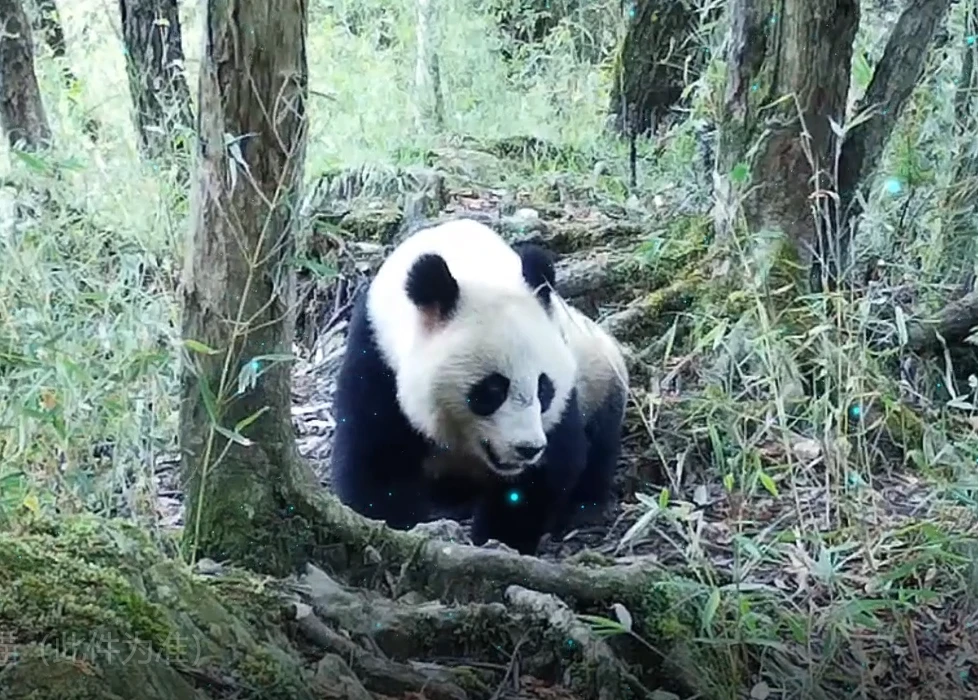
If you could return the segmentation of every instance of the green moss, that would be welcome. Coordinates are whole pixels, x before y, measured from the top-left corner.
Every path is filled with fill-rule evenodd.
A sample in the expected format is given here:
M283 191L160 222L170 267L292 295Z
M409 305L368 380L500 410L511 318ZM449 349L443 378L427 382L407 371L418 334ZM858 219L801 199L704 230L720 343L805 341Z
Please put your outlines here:
M400 229L403 219L403 213L399 207L374 201L364 202L357 199L350 210L342 219L339 224L340 228L349 233L355 241L368 241L383 244L390 244Z
M66 521L61 527L47 523L40 525L36 531L17 534L0 533L0 620L20 641L63 640L73 637L90 637L97 632L110 635L115 639L144 640L160 650L165 649L171 630L164 611L145 597L139 578L133 573L133 580L120 571L126 569L134 573L133 561L145 560L148 553L139 546L148 544L146 538L133 539L127 554L103 532L93 527L93 517L80 517ZM60 531L56 536L48 534L52 529Z
M281 607L281 599L275 590L248 574L225 571L223 575L208 585L212 591L235 616L256 625L265 625L278 622L274 619Z
M13 643L43 659L76 658L91 666L90 675L101 680L91 687L71 666L64 667L65 677L31 666L29 659L17 664L16 678L0 676L0 690L18 689L22 698L113 698L107 688L126 697L126 687L185 688L176 694L161 692L161 697L198 697L171 666L173 662L217 665L239 676L255 698L308 698L308 682L292 647L273 618L281 601L262 579L237 570L214 580L194 577L183 563L166 557L154 547L151 539L129 523L87 515L55 520L37 520L18 533L0 533L0 629L13 635ZM123 663L126 656L141 659L143 663ZM72 681L72 671L83 679Z
M309 680L296 672L295 667L280 657L280 653L273 647L260 646L243 656L236 665L235 669L246 683L256 689L260 688L262 692L256 692L251 696L265 700L291 700L306 695L309 684Z
M8 700L83 700L123 700L120 696L110 692L100 674L85 673L76 660L66 656L54 656L49 649L41 645L30 644L19 648L16 661L0 671L0 695Z
M690 612L667 585L654 584L649 586L639 604L638 613L642 633L652 639L680 641L685 642L692 638L695 623Z
M884 417L885 425L895 442L901 446L907 451L919 449L923 443L926 426L922 418L909 407L898 401L889 401L885 407Z

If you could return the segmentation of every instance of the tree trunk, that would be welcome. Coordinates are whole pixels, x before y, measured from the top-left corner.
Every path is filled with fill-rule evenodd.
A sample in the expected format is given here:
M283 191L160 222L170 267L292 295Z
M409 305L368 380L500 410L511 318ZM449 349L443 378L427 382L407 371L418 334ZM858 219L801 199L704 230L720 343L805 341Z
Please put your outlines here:
M804 269L812 269L823 228L813 216L811 192L827 189L834 166L835 141L831 123L844 124L853 42L859 19L858 0L731 0L729 8L731 26L724 123L720 131L721 172L731 173L735 181L749 175L751 191L743 200L744 213L750 232L775 231L783 245L775 246L778 256L787 254ZM724 207L728 215L736 206L729 200Z
M184 271L183 334L192 355L184 374L180 429L187 510L186 543L199 554L249 563L259 570L282 573L296 563L300 535L289 532L302 524L292 517L293 489L309 486L313 473L299 460L291 422L290 363L294 333L293 207L298 200L305 154L307 77L305 0L273 0L263 3L238 0L208 2L205 34L208 38L200 78L198 127L201 151L193 194L193 230ZM201 352L201 344L214 350Z
M958 161L952 182L945 193L942 209L948 212L943 228L945 232L943 243L946 254L941 256L943 272L950 278L963 281L972 280L967 286L973 286L978 267L975 263L975 253L978 246L978 227L975 222L975 213L978 201L978 158L973 155L962 155ZM974 43L974 37L978 36L978 8L972 1L965 10L964 36L966 40L962 65L955 101L955 113L958 130L956 135L963 154L970 154L976 120L975 95L978 90L978 76L975 71L975 55L978 48Z
M416 0L416 36L415 89L414 99L415 127L421 133L431 129L441 131L444 126L444 117L437 42L433 40L433 33L437 34L434 19L437 14L433 4L436 0Z
M134 117L141 146L147 156L154 159L166 153L172 148L174 127L190 130L193 122L190 94L185 74L177 0L119 0L123 35L130 89L134 107Z
M33 28L40 32L46 44L59 64L62 74L64 86L68 93L69 98L74 105L80 106L77 96L78 84L78 79L71 67L67 57L67 50L63 27L55 0L35 0ZM96 119L89 117L84 120L83 130L93 139L98 139L99 124Z
M51 139L51 132L34 69L33 42L29 23L20 0L0 0L0 98L0 124L12 148L22 143L25 148L32 150L48 145Z
M40 31L45 42L56 58L61 59L66 58L66 45L63 28L58 10L54 0L35 0L35 16L33 24L34 29ZM71 68L66 68L69 72Z
M858 189L870 181L882 159L886 145L907 101L920 80L936 30L949 9L950 0L908 0L888 39L879 63L875 66L873 76L864 96L856 107L855 114L859 116L852 127L847 129L839 160L837 183L840 212L832 223L837 232L831 242L834 250L828 251L826 256L832 264L827 276L831 278L840 275L846 259L850 240L861 211ZM862 118L867 110L872 110L872 117Z
M665 3L648 0L639 0L630 13L628 28L616 63L609 110L614 116L614 128L621 135L643 135L653 130L658 122L682 98L687 70L697 75L706 61L702 52L693 50L694 33L700 25L697 9L686 0L669 0Z
M721 167L732 177L720 187L729 187L730 181L750 179L750 191L742 203L750 232L772 231L778 235L777 255L789 258L792 267L808 272L808 287L818 289L840 277L848 252L851 227L859 216L857 190L873 175L891 133L920 76L936 26L947 11L949 0L909 0L892 32L863 100L857 107L858 121L842 133L834 133L832 121L843 131L854 34L859 21L857 0L787 0L781 4L768 0L730 0L731 36L725 117L720 140ZM731 230L730 216L737 208L729 190L719 192L722 204L718 209L720 230ZM838 191L837 200L825 193L830 189Z

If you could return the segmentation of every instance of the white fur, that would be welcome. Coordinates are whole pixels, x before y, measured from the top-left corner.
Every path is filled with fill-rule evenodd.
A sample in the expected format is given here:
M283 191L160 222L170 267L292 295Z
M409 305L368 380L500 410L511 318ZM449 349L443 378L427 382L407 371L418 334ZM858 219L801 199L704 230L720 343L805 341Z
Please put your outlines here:
M577 366L577 386L579 407L586 421L592 411L597 410L611 388L616 382L623 391L628 391L628 372L620 345L613 337L592 320L557 296L553 295L553 316L576 360Z
M380 350L396 375L399 405L413 426L430 438L451 449L481 457L495 470L484 449L487 441L497 458L507 466L521 463L514 449L519 444L545 445L545 433L560 420L575 381L576 365L573 354L554 324L523 279L520 256L490 228L472 220L457 220L419 231L400 244L381 266L368 291L368 311ZM418 256L432 252L442 256L460 287L459 305L448 323L431 328L405 293L406 276ZM470 385L495 370L511 380L509 395L500 409L486 419L474 415L465 404ZM547 373L554 385L555 395L548 411L541 416L537 384L540 373Z

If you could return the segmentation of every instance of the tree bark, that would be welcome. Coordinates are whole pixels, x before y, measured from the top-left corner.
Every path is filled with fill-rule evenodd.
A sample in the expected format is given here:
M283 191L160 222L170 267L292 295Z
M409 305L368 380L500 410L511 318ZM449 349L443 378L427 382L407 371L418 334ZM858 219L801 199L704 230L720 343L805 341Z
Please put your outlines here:
M283 573L300 560L301 538L292 515L295 488L308 488L313 474L298 458L291 421L290 365L294 325L295 274L291 264L294 245L293 205L297 205L305 155L307 78L306 38L307 6L305 0L275 0L259 3L242 0L209 1L207 6L205 51L200 78L198 131L202 147L193 192L193 229L184 270L183 333L191 356L184 370L180 430L183 456L182 475L187 500L186 543L192 553L244 562L258 570Z
M864 97L856 107L856 115L872 108L872 116L867 119L858 119L853 127L847 131L839 159L838 184L840 215L834 223L839 229L833 241L835 251L827 251L835 269L830 271L830 276L838 276L846 260L851 236L850 225L855 223L861 211L857 194L859 187L869 182L882 158L885 147L906 103L921 77L929 49L939 23L947 14L951 0L909 0L891 33Z
M67 47L59 11L54 0L35 0L33 29L40 32L46 44L59 64L62 75L64 87L68 93L69 98L74 105L80 106L77 96L79 81L70 64L67 57ZM84 121L83 129L93 140L98 138L100 126L96 119L87 116Z
M705 56L700 52L691 51L695 31L700 25L697 9L686 0L669 0L665 3L648 0L639 0L634 7L616 65L610 103L610 113L614 115L614 128L620 135L647 134L669 110L680 101L685 84L685 75L689 71L696 75L705 63Z
M730 0L729 66L725 102L725 121L720 132L720 153L724 170L731 174L736 168L749 174L751 189L743 201L744 212L750 232L773 231L787 244L786 250L803 269L812 269L824 226L815 224L810 193L828 188L834 164L835 141L831 123L844 124L853 41L859 20L858 0ZM731 200L726 209L735 208Z
M962 66L955 101L955 116L958 123L966 121L971 114L975 101L973 91L978 88L975 83L975 54L978 49L978 45L975 40L978 36L978 5L971 1L965 9L964 36L965 42L963 50Z
M134 104L134 117L140 143L145 155L155 159L171 150L175 128L190 129L193 123L190 93L185 74L177 0L119 0L119 4L131 96Z
M731 0L731 59L726 96L726 120L719 139L723 168L749 173L751 189L744 201L744 212L751 231L773 230L780 233L797 268L809 271L809 287L817 289L838 279L847 259L851 228L859 213L857 191L872 175L899 115L918 81L938 22L947 12L950 0L910 0L896 24L858 111L873 107L872 117L862 117L843 133L853 39L858 22L858 3L853 0L785 1L778 12L779 3L753 0ZM719 214L727 216L737 208L727 199ZM838 199L825 194L830 188L838 192ZM721 222L720 230L729 229L729 222ZM841 133L835 133L830 121L834 121Z
M975 93L978 88L978 76L975 71L975 55L978 48L974 42L974 37L978 36L978 8L972 1L966 9L964 32L965 44L963 50L964 54L955 102L955 113L957 124L956 136L965 154L959 159L952 181L945 194L942 209L948 212L943 228L945 232L943 243L946 254L941 256L943 272L950 277L962 280L972 279L976 271L975 252L978 247L978 227L974 221L978 195L978 158L971 154L970 144L974 139L973 130L976 123L975 114Z
M416 32L415 91L414 97L415 127L420 133L432 128L439 131L445 126L438 54L438 42L432 40L435 27L434 19L437 14L434 4L435 0L416 0Z
M20 0L0 0L0 102L0 123L11 147L21 144L27 149L34 150L49 145L51 138L51 132L34 69L33 42L30 25Z
M35 0L35 20L33 24L35 30L39 30L46 44L52 52L55 58L62 59L66 58L66 43L63 28L58 10L54 0ZM70 73L70 68L65 69Z

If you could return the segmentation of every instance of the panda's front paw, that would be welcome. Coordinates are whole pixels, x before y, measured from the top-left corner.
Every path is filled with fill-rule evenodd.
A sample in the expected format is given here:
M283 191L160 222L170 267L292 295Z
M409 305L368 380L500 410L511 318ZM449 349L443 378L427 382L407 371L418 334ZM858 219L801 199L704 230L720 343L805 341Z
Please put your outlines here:
M438 520L419 523L410 530L411 533L459 544L472 544L471 540L465 532L461 525L457 521L446 519L440 519Z

